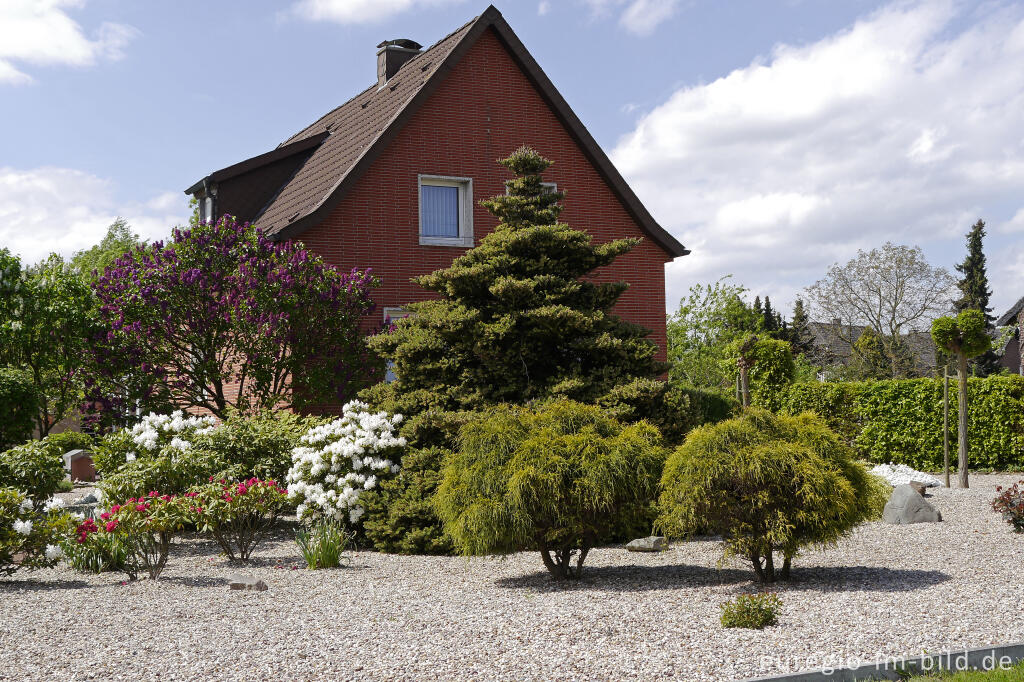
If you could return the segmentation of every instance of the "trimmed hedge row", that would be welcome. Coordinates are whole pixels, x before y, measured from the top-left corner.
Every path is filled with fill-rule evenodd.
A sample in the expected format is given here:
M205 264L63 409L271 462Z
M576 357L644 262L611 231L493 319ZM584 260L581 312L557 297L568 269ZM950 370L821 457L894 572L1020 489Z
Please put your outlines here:
M935 471L943 467L942 402L942 379L912 379L864 382L792 384L782 396L782 411L789 414L811 411L821 416L831 428L853 445L869 461L901 463L919 469ZM971 467L1000 470L1024 470L1024 377L1011 375L968 380L969 454ZM955 468L957 433L957 382L950 380L950 432L951 462Z

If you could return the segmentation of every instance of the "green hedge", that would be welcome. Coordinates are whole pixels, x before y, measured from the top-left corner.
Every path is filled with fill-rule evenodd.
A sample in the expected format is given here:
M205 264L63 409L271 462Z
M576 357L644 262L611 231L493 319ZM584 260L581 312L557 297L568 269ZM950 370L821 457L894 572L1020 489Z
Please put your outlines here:
M942 404L942 379L912 379L883 381L836 383L804 383L792 385L783 397L782 411L791 414L809 410L820 415L833 430L840 434L866 458L872 461L901 463L919 469L936 471L943 467ZM1001 375L968 381L969 454L971 467L1000 470L1024 470L1024 376ZM950 427L951 459L954 465L957 439L957 381L950 380Z

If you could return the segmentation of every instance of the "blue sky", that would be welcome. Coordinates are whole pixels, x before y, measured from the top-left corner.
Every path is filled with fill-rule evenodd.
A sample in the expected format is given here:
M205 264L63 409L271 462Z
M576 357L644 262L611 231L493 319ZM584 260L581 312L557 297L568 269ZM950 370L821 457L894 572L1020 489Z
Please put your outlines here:
M695 252L668 267L669 306L673 308L690 284L727 275L786 306L833 263L886 240L921 245L932 262L949 267L962 256L963 234L978 216L989 221L989 261L997 309L1024 295L1024 247L1024 7L1011 2L871 2L867 0L708 1L660 0L510 0L497 6L660 222ZM264 151L368 85L375 77L375 45L383 39L407 37L429 45L484 9L486 3L467 0L344 0L145 2L134 0L3 0L0 14L0 243L34 261L53 249L66 254L95 242L115 215L122 215L146 237L160 237L187 214L183 189L210 171Z

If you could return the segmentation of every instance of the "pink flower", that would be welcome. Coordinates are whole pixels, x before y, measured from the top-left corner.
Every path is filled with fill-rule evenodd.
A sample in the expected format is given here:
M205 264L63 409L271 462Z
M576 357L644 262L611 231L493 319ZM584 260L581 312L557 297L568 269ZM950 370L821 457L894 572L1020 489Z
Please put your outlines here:
M114 531L118 525L118 520L114 519L114 520L108 522L105 526L105 530L109 533Z
M159 496L157 495L159 494L155 491L150 491L148 495L150 498Z
M143 504L140 504L136 505L135 510L140 512L144 511L148 508L147 505Z
M101 520L105 520L103 521L109 520L111 516L111 512L105 512L100 515Z

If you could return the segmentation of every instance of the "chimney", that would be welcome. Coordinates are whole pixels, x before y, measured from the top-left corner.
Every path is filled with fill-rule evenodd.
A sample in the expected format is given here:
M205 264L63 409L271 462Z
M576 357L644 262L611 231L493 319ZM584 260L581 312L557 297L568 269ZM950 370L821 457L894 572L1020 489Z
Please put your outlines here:
M378 46L377 61L378 88L383 87L405 63L420 53L422 46L414 41L407 39L398 39L381 42Z

